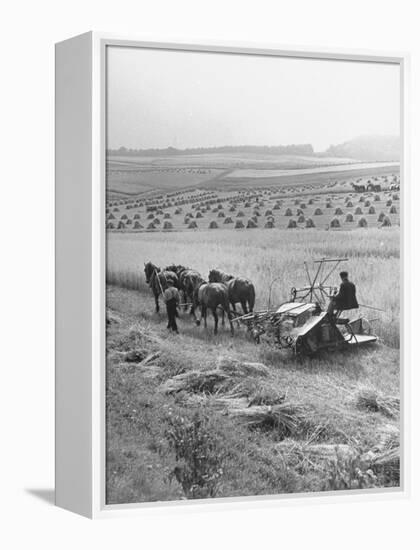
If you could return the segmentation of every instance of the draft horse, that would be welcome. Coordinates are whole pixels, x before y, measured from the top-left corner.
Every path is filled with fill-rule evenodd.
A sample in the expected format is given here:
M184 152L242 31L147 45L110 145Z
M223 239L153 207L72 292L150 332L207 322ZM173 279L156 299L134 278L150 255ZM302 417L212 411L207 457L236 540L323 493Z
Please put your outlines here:
M179 289L183 296L184 308L185 312L188 308L188 304L191 304L190 309L190 315L195 316L194 291L205 281L199 272L191 268L180 265L171 264L164 269L176 273L179 283Z
M244 314L246 314L253 311L255 303L255 288L251 281L242 277L235 277L217 269L212 269L209 273L209 282L219 282L223 283L227 286L229 301L235 313L236 313L236 304L240 303Z
M234 330L229 305L229 301L227 287L221 283L209 283L203 282L195 291L194 301L197 307L200 306L201 310L201 315L200 319L195 318L197 326L200 326L202 320L204 317L204 327L207 328L207 310L210 309L214 318L214 333L216 336L218 329L218 316L217 309L222 308L222 326L225 326L225 312L229 321L231 334L234 335Z

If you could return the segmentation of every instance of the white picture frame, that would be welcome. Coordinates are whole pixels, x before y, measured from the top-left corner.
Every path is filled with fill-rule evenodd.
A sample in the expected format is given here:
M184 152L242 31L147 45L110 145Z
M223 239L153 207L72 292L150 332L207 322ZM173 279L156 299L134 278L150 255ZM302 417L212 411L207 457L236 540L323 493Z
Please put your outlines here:
M90 518L99 518L138 513L162 507L173 507L177 510L215 506L222 507L261 506L297 503L303 498L320 503L326 498L333 502L343 498L358 500L407 497L409 493L409 366L407 352L409 345L408 318L409 314L408 241L410 184L408 170L409 139L408 82L409 56L404 53L386 53L279 46L236 43L184 43L180 41L130 39L109 34L90 32L56 44L56 317L56 505ZM363 61L399 64L401 73L401 134L402 138L401 171L402 190L401 195L401 283L402 328L401 347L401 426L402 430L401 487L359 492L321 493L218 499L199 501L106 505L105 500L105 216L105 53L108 46L127 46L132 47L320 59Z

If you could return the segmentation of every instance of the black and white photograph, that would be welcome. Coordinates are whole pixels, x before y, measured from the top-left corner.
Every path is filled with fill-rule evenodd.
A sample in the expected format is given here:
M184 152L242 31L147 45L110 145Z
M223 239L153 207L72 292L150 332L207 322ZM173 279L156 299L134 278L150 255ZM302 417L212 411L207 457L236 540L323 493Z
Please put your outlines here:
M400 64L389 62L241 53L111 45L106 48L105 120L106 134L106 445L106 505L281 495L389 490L401 487L400 410L401 246L400 163L402 150Z

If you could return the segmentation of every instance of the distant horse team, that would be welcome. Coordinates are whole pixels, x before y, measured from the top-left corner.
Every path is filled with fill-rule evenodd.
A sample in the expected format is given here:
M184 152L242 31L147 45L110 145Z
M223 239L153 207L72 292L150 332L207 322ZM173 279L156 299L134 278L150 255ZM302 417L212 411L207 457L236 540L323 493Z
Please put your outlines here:
M367 185L361 184L356 184L352 181L351 185L356 193L363 193L367 191L370 192L379 192L383 189L382 188L380 184L375 184L369 181Z
M198 327L204 318L204 326L207 327L207 313L210 309L214 319L214 333L217 334L218 326L218 310L221 310L223 327L225 323L225 313L229 322L232 335L234 331L232 320L233 314L237 314L236 304L240 303L244 314L252 312L255 304L255 288L251 281L243 277L236 277L217 269L210 270L207 282L198 271L181 265L172 264L162 269L149 261L143 265L146 281L154 295L156 312L159 312L159 298L170 285L178 289L182 297L185 311L190 307L190 313L194 318ZM200 312L200 319L196 315L197 308Z

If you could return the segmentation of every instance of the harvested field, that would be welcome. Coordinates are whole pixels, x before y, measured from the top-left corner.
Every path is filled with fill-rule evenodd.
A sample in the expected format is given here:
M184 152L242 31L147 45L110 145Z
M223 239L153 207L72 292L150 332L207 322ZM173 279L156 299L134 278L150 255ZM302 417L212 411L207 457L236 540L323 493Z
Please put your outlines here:
M185 313L179 320L181 335L168 337L163 322L163 314L154 314L152 304L145 307L138 299L138 292L111 286L108 291L107 415L107 462L108 502L134 502L243 495L386 487L399 485L399 407L398 402L399 350L381 346L375 348L308 359L291 359L272 349L250 343L243 335L232 339L226 331L214 338L211 330L197 332ZM182 471L169 483L165 472L173 471L180 463L176 456L187 456L194 448L201 448L204 459L201 467L190 472ZM195 493L189 481L193 474L199 487ZM199 432L210 443L203 447L197 438ZM220 472L211 484L202 481L216 472Z

